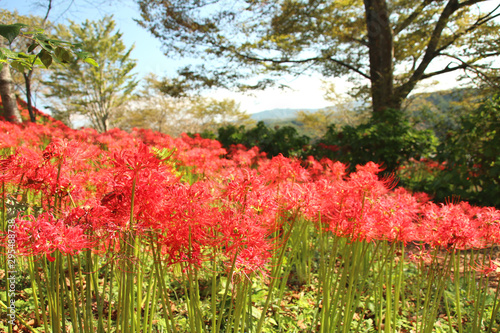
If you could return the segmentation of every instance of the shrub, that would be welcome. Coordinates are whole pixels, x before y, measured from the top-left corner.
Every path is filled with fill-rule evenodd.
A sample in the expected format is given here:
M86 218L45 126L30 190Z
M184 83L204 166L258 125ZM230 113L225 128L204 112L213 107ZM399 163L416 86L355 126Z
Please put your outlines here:
M438 142L431 130L415 130L399 111L389 109L379 114L373 115L368 122L355 127L347 125L338 130L334 125L330 125L326 134L319 142L315 148L315 156L320 157L326 157L350 164L352 171L357 164L366 164L369 160L382 164L386 172L394 172L403 161L429 155L434 152Z

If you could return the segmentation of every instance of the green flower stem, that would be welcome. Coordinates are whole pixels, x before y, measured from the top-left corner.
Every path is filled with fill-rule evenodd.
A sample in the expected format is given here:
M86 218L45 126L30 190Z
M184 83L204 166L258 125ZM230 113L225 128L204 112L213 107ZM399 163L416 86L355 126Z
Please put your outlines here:
M215 330L217 326L217 313L216 309L217 293L217 251L216 247L213 248L212 261L212 266L211 287L211 310L212 329Z
M448 297L444 297L445 308L447 316L448 324L448 331L449 333L453 333L453 328L451 312L448 300Z
M136 266L137 271L137 275L136 282L137 280L136 289L136 322L142 327L137 327L137 330L142 332L146 331L143 328L144 322L141 326L142 319L143 297L142 297L144 285L143 280L143 272L144 274L143 268L141 264ZM139 239L136 239L135 247L136 251L134 256L137 257L141 255L138 253L139 247Z
M78 322L75 309L76 307L74 295L74 289L71 277L68 279L70 283L70 289L68 292L66 282L66 278L65 274L61 274L62 287L65 302L66 306L69 310L73 331L78 331ZM69 263L70 254L66 254L68 255L62 257L62 259L67 258L68 270L69 274L71 274L72 270ZM61 271L64 272L64 271L61 259ZM62 310L64 313L64 306Z
M233 316L234 320L234 328L233 332L236 333L240 332L240 326L242 323L243 327L241 329L242 332L244 329L244 310L246 307L246 303L248 299L246 295L248 291L248 286L250 282L249 278L244 280L244 282L238 284L237 296L239 296L235 298L235 311Z
M35 321L38 325L41 321L40 320L40 308L37 294L38 288L34 274L38 274L34 272L34 266L33 257L29 256L26 260L30 277L31 286L32 290L32 295L34 302Z
M131 203L129 219L129 227L127 232L125 232L124 239L120 247L122 256L124 257L123 262L122 278L120 282L120 290L118 302L120 310L121 328L122 332L134 332L134 313L133 308L135 303L134 298L134 290L135 266L133 263L136 245L136 240L134 228L134 208L137 173L135 173L132 183L131 196Z
M41 307L43 323L44 325L45 332L49 332L48 321L46 310L46 303L44 298L42 295L41 299L42 307ZM40 275L39 277L38 270L39 266L37 264L37 260L33 260L34 273L37 285L38 286L38 290L42 291L41 284ZM48 299L48 294L47 296L47 301ZM43 258L42 261L44 260Z
M153 236L150 236L151 243L156 276L159 283L160 297L162 302L163 308L164 316L167 326L167 330L172 332L177 333L177 331L172 312L171 305L163 274L165 273L162 267L159 254L155 248ZM169 327L171 323L171 328Z
M86 318L89 332L94 332L93 318L92 305L92 278L91 273L93 268L91 262L91 251L87 249L86 254L86 265L87 271L85 275L85 280L86 284L85 288L86 302Z
M93 289L96 301L97 308L98 312L98 326L97 331L101 333L104 329L103 314L104 290L101 296L99 293L99 289L98 285L99 279L99 275L98 260L93 261L91 251L87 251L88 255L89 267L92 267L92 269L89 273L91 277L93 284ZM103 286L104 289L104 283Z
M370 245L369 243L365 242L356 242L354 248L353 253L353 257L351 269L349 273L349 284L348 293L346 294L347 302L343 301L343 304L346 303L345 309L345 313L343 323L343 328L344 332L349 332L352 320L359 301L360 293L359 295L358 289L361 281L363 281L363 272L366 272L366 269L362 269L363 259L365 256Z
M82 320L80 311L76 311L78 300L78 294L76 291L76 287L75 274L73 266L74 265L72 256L68 254L68 262L70 278L70 282L71 298L72 303L71 310L73 313L72 318L76 314L78 325L79 330L75 331L83 332Z
M401 246L401 256L397 264L397 268L394 297L395 301L394 306L394 312L393 317L395 321L399 317L399 313L400 305L404 306L405 302L404 295L404 291L402 294L401 291L405 289L404 283L405 281L404 276L405 254L405 245L402 241Z
M473 324L473 329L472 333L481 332L483 319L483 314L485 313L485 309L487 297L489 293L489 274L485 276L483 273L478 284L479 295L474 298L474 313L472 322ZM488 260L490 260L494 248L491 247L488 254L482 254L482 267L486 266Z
M113 280L115 276L114 265L114 261L111 261L109 272L110 277L109 280L109 287L108 298L109 302L108 309L107 328L106 332L111 332L111 317L112 313L113 295Z
M453 264L454 274L454 285L455 295L456 313L457 317L458 329L459 333L463 333L462 320L461 310L460 279L460 267L459 263L460 259L460 250L452 250L451 260ZM456 252L458 251L458 257Z
M86 302L85 307L82 300L82 304L83 319L84 325L84 332L87 333L91 333L90 327L91 328L92 313L89 309L91 308L88 305L88 304L90 300L88 296L87 294ZM80 283L79 282L80 288L80 293L81 297L86 294L85 289L89 289L89 284L87 284L84 290L83 283L84 279L83 277L82 266L80 256L77 256L78 270L78 276Z
M124 303L123 299L124 291L124 272L125 266L122 259L121 258L119 263L120 269L119 267L120 274L116 274L118 289L118 295L116 303L117 303L117 317L116 321L117 329L117 333L120 333L123 328L122 325L123 307ZM120 244L120 249L122 248L123 240L120 240L121 246Z
M57 251L57 256L56 265L58 262L58 275L60 278L60 282L58 292L60 295L60 309L62 328L61 327L62 332L67 332L66 325L66 317L65 308L69 308L70 306L67 287L66 282L66 276L64 268L64 258L63 254L59 251ZM72 320L72 325L76 325L76 322Z
M282 243L279 251L279 255L276 262L276 265L273 270L271 276L271 281L268 290L268 294L256 329L255 333L261 333L266 315L268 309L272 299L275 284L279 277L278 274L282 269L283 261L284 256L287 249L287 244L294 226L296 219L292 219L291 223L287 231Z
M30 330L30 332L36 333L40 333L41 332L31 326L24 320L23 320L21 316L19 316L16 312L15 316L17 320L18 319L26 328ZM8 308L6 304L4 304L0 299L0 304L7 312L8 310ZM49 331L44 331L47 332Z
M222 300L220 304L224 305L226 301L229 290L230 284L230 278L232 277L234 270L237 257L237 252L233 258L229 272L226 281L225 288ZM220 332L220 328L222 321L224 313L223 309L221 308L219 312L216 329L215 328L214 333L218 333Z
M47 294L49 314L51 321L52 330L58 332L56 328L58 324L55 312L54 283L52 275L49 275L49 270L47 264L47 259L43 257L42 261L44 266L43 267L46 279L47 279ZM53 274L53 270L52 269L51 274Z
M141 324L142 322L141 328L140 328L142 332L148 332L150 313L150 303L155 305L154 295L150 295L153 293L153 286L156 285L156 281L153 277L148 286L146 293L146 297L144 300L144 304L141 304L141 309L143 305L144 307L144 316L142 319ZM142 282L142 273L141 275L141 284ZM153 296L153 300L151 300L151 296ZM141 313L141 311L138 312Z
M393 267L393 263L389 264L389 269L388 273L386 277L386 300L385 321L385 333L391 333L392 331L392 324L393 318L391 318L393 314L392 311L392 281ZM397 298L396 301L397 303Z
M493 328L495 328L493 326L500 311L500 283L498 283L497 286L493 303L491 316L490 318L490 322L488 326L487 333L491 333ZM500 325L497 329L498 332L500 329Z

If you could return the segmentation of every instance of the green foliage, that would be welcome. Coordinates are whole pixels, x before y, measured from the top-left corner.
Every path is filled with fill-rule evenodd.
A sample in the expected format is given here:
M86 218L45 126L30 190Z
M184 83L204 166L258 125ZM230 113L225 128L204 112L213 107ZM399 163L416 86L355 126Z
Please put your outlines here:
M95 67L79 62L71 62L64 68L58 68L50 74L50 79L44 82L51 90L47 96L58 99L61 103L54 102L53 108L58 109L63 114L78 114L86 116L90 121L93 127L99 131L106 131L114 121L116 112L130 97L137 84L133 70L136 65L136 60L130 58L130 54L133 48L127 49L122 40L122 33L115 31L116 25L112 17L108 16L98 21L86 21L80 25L72 22L69 27L60 27L56 30L58 35L83 46L85 51L92 54L101 67Z
M425 191L434 195L437 200L443 201L451 197L458 197L476 204L500 207L500 93L486 100L480 107L461 117L458 130L450 131L445 141L439 146L437 159L444 164L440 164L440 168L435 168L422 173L419 178L419 182L404 181L417 190Z
M124 130L129 130L134 127L151 129L177 137L182 133L215 133L219 127L227 125L232 122L243 123L250 123L250 116L242 111L239 104L230 99L217 100L213 98L194 96L174 97L164 92L165 78L159 78L154 74L149 74L143 80L143 86L139 94L129 101L125 107L120 109L117 115L118 120L116 124Z
M242 125L238 127L234 125L228 125L218 129L218 139L224 147L228 148L232 145L241 144L249 148L256 146L262 151L267 153L268 157L276 156L280 154L286 157L304 157L309 149L310 138L304 135L300 135L294 127L290 126L285 126L272 129L266 126L264 122L260 121L256 126L249 129Z
M365 164L370 161L382 163L387 172L394 172L402 162L434 153L438 142L431 130L415 130L399 111L390 110L372 117L367 123L355 126L345 125L339 130L335 124L328 125L327 133L313 146L309 145L311 141L308 136L302 135L292 126L285 126L273 129L268 127L261 121L255 127L248 129L242 126L229 125L218 129L218 139L226 149L233 144L242 144L248 148L256 146L270 156L278 155L304 157L311 155L318 159L325 157L349 164L353 170L357 164Z
M402 162L412 158L417 158L433 153L437 145L437 140L431 130L416 130L411 127L408 121L403 117L399 111L389 109L384 112L371 117L368 123L355 126L345 126L338 130L334 125L330 125L327 132L317 145L315 155L319 157L326 157L348 163L352 169L359 164L365 164L370 161L382 163L387 172L393 172Z
M466 114L480 106L486 96L482 90L469 87L469 88L438 91L427 93L417 94L409 98L405 111L411 122L417 129L431 129L441 142L445 140L449 132L458 130L460 127L460 119ZM491 94L486 95L491 96Z
M30 31L22 31L29 27L22 23L7 24L0 25L0 35L7 39L10 45L18 37L24 38L30 41L28 49L20 51L13 51L8 48L0 47L0 65L7 63L14 68L20 71L29 70L35 66L39 66L45 68L49 68L54 62L62 64L68 64L76 59L82 60L87 63L97 67L99 67L95 60L89 57L89 53L82 50L82 44L78 43L73 43L48 37L43 29L38 28Z

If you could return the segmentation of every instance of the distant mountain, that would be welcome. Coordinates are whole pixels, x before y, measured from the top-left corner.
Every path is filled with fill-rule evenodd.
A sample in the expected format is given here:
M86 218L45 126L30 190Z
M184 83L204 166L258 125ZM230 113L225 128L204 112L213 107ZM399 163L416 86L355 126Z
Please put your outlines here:
M312 112L318 111L320 109L295 109L287 108L281 109L277 109L267 110L251 114L250 117L255 120L259 121L286 120L295 119L299 111Z

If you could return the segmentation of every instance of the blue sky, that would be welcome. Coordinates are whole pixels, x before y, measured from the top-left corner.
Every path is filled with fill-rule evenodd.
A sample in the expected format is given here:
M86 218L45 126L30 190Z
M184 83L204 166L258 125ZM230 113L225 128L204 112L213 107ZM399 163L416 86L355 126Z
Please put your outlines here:
M106 15L113 15L119 29L123 34L123 40L127 46L136 45L131 55L138 60L136 70L140 78L150 72L160 75L175 76L177 68L189 64L189 60L183 60L167 58L161 51L161 43L147 31L134 22L133 18L140 18L136 3L132 0L119 1L115 0L74 0L70 9L66 11L71 0L53 0L53 8L49 16L49 20L59 23L66 23L68 19L79 23L86 19L97 20ZM283 78L282 82L292 87L292 90L269 89L265 91L256 92L252 95L232 92L224 90L209 91L205 95L220 99L225 98L232 98L239 102L242 110L252 113L275 108L301 108L305 109L326 107L331 104L323 98L324 93L320 77L300 77L298 78ZM35 4L48 2L43 0L36 1L32 0L0 0L0 7L11 11L16 10L22 15L30 14L44 16L47 8ZM337 79L339 88L345 86L345 82ZM104 3L98 6L89 5L89 3Z

